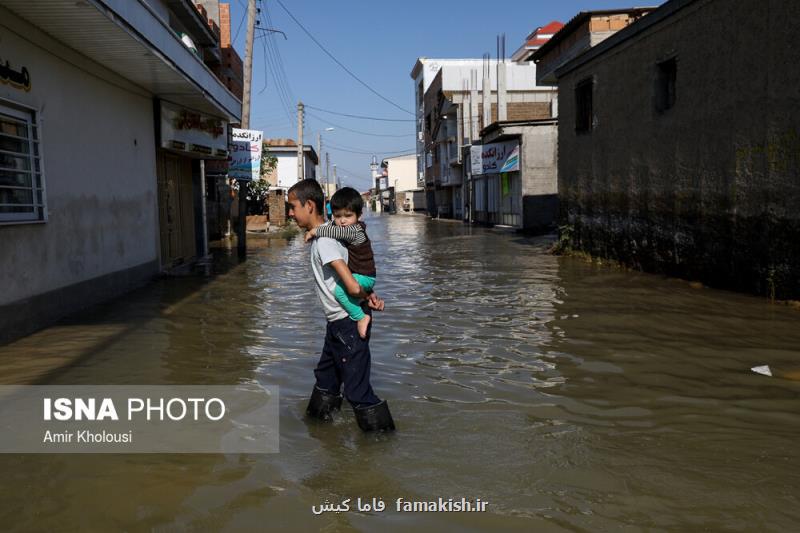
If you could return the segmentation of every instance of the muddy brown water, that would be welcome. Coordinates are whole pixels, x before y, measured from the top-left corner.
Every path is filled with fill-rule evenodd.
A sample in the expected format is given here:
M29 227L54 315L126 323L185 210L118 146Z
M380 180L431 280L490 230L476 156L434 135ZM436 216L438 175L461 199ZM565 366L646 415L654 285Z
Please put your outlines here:
M163 280L0 349L2 383L73 384L224 384L258 382L281 387L281 453L268 455L0 455L0 521L4 530L243 531L437 531L796 530L800 521L799 381L755 375L749 367L798 368L799 311L745 295L691 287L688 283L547 255L547 241L417 217L384 216L367 219L379 264L378 290L387 302L387 312L377 316L373 332L373 383L378 394L389 400L399 431L391 436L363 436L348 410L332 425L309 424L302 417L325 324L310 283L307 249L301 240L249 238L250 252L245 262L222 250L207 272ZM489 501L486 513L399 513L393 508L398 497L413 500L468 497ZM383 498L386 511L313 514L312 505L358 498Z

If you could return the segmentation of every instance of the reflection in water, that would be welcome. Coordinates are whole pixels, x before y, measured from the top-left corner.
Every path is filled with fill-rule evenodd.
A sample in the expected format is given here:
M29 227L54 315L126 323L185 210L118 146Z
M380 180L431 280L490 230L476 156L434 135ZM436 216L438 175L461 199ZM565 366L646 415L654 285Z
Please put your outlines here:
M122 299L0 349L4 383L176 384L257 382L281 386L281 453L257 456L170 455L87 456L67 455L0 456L0 519L19 528L172 530L176 528L236 530L275 529L435 530L560 529L616 530L625 527L692 529L792 529L798 518L798 383L755 375L747 369L757 364L792 368L800 336L797 311L731 293L693 289L683 282L600 267L546 254L546 241L416 217L386 216L367 219L378 262L378 291L387 301L387 312L377 316L373 333L373 383L378 394L390 400L399 430L395 435L362 435L348 410L331 426L302 419L325 322L309 279L308 250L300 238L287 241L249 237L250 254L244 263L220 250L211 275L162 280ZM490 501L486 514L397 514L392 510L396 497L421 500L468 497ZM385 499L386 512L313 516L311 505L357 497Z

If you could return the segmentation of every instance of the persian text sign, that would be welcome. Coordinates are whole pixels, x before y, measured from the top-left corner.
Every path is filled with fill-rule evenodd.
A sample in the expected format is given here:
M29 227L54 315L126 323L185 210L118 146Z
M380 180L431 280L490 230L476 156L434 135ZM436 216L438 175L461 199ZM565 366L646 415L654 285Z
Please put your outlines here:
M162 147L171 150L190 153L197 156L210 159L217 158L228 158L228 123L220 119L211 116L162 101L161 106L160 134Z
M229 177L242 180L256 180L260 178L261 155L262 151L263 131L249 130L233 128L232 133L231 158L229 171L228 173Z
M471 153L473 175L482 174L495 174L505 172L519 171L519 141L510 141L486 144L480 146L480 168L476 161L476 157Z
M0 386L0 453L269 453L278 451L278 388L253 385L211 386L60 386Z

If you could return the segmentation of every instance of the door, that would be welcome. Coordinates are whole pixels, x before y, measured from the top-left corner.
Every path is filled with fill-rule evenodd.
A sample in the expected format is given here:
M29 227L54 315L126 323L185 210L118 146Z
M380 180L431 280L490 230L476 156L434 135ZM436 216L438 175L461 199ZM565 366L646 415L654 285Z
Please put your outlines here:
M191 170L191 160L158 150L157 159L157 168L161 256L161 268L169 268L188 261L196 256Z

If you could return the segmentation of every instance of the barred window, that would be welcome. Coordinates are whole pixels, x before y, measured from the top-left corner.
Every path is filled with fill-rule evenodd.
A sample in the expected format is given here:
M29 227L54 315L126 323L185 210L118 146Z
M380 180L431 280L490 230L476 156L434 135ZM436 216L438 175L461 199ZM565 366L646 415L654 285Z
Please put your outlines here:
M33 112L0 103L0 224L5 223L34 222L46 220L45 196L38 130Z

